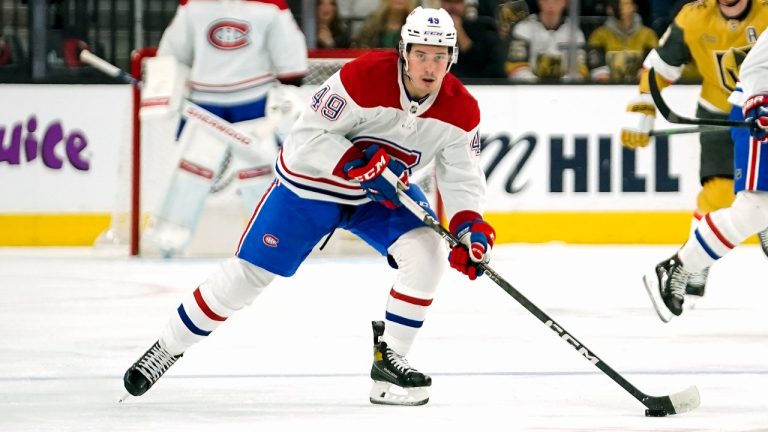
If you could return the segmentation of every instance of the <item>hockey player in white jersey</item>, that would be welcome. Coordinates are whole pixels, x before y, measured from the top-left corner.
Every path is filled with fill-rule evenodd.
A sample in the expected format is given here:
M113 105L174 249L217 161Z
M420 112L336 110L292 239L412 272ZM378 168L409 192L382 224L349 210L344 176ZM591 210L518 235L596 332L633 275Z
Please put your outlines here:
M291 277L315 245L339 227L351 231L379 252L398 273L393 283L378 287L390 289L382 321L374 321L374 355L370 401L377 404L418 405L426 403L432 378L409 365L405 358L422 326L447 263L473 280L482 274L479 262L488 262L496 231L481 217L486 187L484 174L480 166L479 105L449 69L457 60L456 34L451 17L445 10L417 8L409 15L401 32L402 39L398 52L371 52L347 64L318 89L284 144L276 165L277 178L255 211L238 247L236 256L225 261L218 271L185 298L155 343L125 374L124 383L130 395L142 395L193 344L203 339L232 314L254 300L276 276ZM395 186L381 174L390 169L403 180L433 161L451 230L462 242L448 252L444 241L401 204ZM429 204L417 185L411 185L406 193L430 211ZM360 288L373 290L375 282Z
M694 274L701 273L743 241L768 227L768 32L764 31L744 59L739 73L742 96L738 102L739 92L735 92L729 100L738 103L737 111L748 121L755 121L756 127L747 131L749 136L742 140L740 136L746 129L733 128L732 133L734 140L734 188L737 196L731 206L710 212L703 217L688 240L674 256L659 263L652 272L643 277L644 283L659 316L665 323L682 313L688 279Z
M284 1L228 0L182 0L171 23L162 36L155 61L159 63L170 57L188 68L189 100L256 137L258 142L251 154L232 154L228 148L229 143L223 142L191 123L182 126L178 144L182 146L181 157L162 200L158 205L144 237L166 256L181 253L190 240L214 181L221 175L227 161L232 167L232 176L237 179L238 193L248 214L254 208L274 177L272 166L278 150L278 144L275 139L276 128L290 120L282 103L287 90L279 83L300 85L307 70L307 56L305 39ZM170 77L157 68L147 67L145 93L162 86ZM142 112L157 112L174 99L151 94L149 100L144 94L142 102Z

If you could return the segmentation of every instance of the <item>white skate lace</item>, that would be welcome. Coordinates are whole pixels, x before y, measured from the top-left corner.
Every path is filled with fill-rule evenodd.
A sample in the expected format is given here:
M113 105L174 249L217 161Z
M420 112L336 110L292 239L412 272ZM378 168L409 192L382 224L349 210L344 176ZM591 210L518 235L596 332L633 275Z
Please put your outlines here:
M170 366L174 364L177 358L173 356L160 346L157 343L150 351L146 353L144 357L140 359L137 366L144 375L153 382L157 381L165 372Z
M758 232L758 237L761 243L764 248L768 247L768 229Z
M669 284L669 288L672 295L681 298L683 298L685 294L686 286L691 275L690 273L684 269L679 265L672 267L671 271Z
M697 287L701 287L705 286L707 281L708 277L709 268L705 268L705 269L698 273L691 273L688 283L689 286Z
M409 364L407 360L402 356L401 356L390 349L387 349L387 357L392 365L400 372L404 375L414 370Z

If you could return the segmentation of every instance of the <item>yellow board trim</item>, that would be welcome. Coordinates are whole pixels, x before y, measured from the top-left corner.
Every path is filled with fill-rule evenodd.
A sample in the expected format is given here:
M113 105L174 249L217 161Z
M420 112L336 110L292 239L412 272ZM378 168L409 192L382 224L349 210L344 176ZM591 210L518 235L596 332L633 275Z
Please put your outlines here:
M692 216L691 212L521 212L511 213L487 212L485 217L497 231L497 243L532 243L559 242L577 244L681 244L687 240ZM98 235L110 226L111 214L0 214L0 246L92 246ZM754 235L746 243L757 243Z
M88 246L93 245L98 235L109 227L111 218L110 213L98 214L0 214L0 246Z

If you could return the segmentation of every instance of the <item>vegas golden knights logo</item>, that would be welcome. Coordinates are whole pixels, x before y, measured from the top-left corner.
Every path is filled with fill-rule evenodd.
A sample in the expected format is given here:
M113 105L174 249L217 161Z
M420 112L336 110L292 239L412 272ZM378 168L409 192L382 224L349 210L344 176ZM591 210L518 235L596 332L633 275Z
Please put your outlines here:
M563 56L559 54L542 54L536 57L536 65L535 74L540 78L561 78L565 73L564 67Z
M754 26L748 26L745 30L745 37L748 45L740 47L732 47L725 51L719 51L715 52L716 59L721 79L721 84L726 90L731 91L735 90L740 68L747 54L758 38L759 34Z
M732 47L725 51L721 51L715 52L716 59L719 66L719 71L721 80L721 84L728 92L735 90L741 64L742 64L747 54L751 48L751 45L740 47Z
M636 82L639 71L643 60L643 53L639 51L633 51L628 50L624 51L610 51L606 53L606 63L609 67L610 71L610 81Z

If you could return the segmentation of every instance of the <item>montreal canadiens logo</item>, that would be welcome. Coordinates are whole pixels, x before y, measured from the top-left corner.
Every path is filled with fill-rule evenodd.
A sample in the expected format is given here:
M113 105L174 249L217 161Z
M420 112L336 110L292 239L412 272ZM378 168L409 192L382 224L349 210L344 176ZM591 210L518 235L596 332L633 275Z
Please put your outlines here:
M229 19L225 19L214 22L210 27L208 33L208 40L214 47L225 50L231 50L240 48L250 44L250 40L248 36L250 29L250 25L246 22Z
M263 237L263 242L266 246L271 247L275 247L279 244L279 239L273 235L269 234L265 234Z

